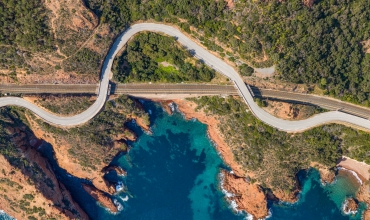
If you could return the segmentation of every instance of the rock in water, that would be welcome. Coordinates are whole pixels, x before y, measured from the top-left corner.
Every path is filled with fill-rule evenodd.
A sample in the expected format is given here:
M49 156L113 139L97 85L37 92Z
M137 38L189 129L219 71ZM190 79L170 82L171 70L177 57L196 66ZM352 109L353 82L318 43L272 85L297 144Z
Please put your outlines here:
M348 198L345 202L343 209L344 213L347 214L355 214L357 212L358 206L358 202L353 198Z
M88 193L103 206L111 211L111 212L115 213L119 211L118 209L109 196L108 196L102 191L98 189L93 186L85 184L82 184L83 187L86 192Z

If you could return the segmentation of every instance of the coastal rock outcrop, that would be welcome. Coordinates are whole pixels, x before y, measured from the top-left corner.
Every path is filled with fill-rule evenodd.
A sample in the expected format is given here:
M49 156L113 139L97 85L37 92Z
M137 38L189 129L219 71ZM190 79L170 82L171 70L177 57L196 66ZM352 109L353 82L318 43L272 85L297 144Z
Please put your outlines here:
M102 172L106 174L110 172L111 171L115 171L118 175L125 176L127 175L127 172L125 170L118 166L106 166L108 167L104 167L102 170Z
M358 202L353 198L348 198L345 202L343 209L344 213L349 214L353 214L357 212L358 206Z
M245 211L250 214L256 219L260 219L268 216L267 202L265 194L259 186L255 184L248 183L245 178L237 177L237 176L226 171L221 171L222 184L222 188L227 191L226 195L228 201L236 204L236 209Z
M364 182L366 183L362 184L356 196L356 198L359 200L357 201L363 202L367 204L370 204L370 186L368 182ZM370 219L370 206L368 205L366 210L365 211L363 215L363 219L368 220Z
M280 189L277 189L273 191L274 196L280 201L282 201L292 203L296 202L298 199L298 197L297 196L300 191L297 187L296 189L290 192L286 192Z
M334 169L330 169L326 166L323 165L316 162L312 162L310 165L310 166L315 168L319 171L321 179L321 182L324 184L329 184L335 181L335 173Z
M0 209L17 219L30 219L36 216L45 219L90 219L87 215L72 198L70 194L63 184L57 179L52 167L46 158L41 155L37 150L40 145L43 144L43 140L36 138L34 134L25 126L19 121L15 122L9 120L7 125L4 123L5 129L7 136L1 136L0 138L8 139L12 141L12 146L0 146L3 148L13 149L10 159L9 154L0 155L1 172L0 175L0 188L4 191L0 195ZM3 123L7 119L7 115L4 113ZM31 209L35 211L30 212Z
M82 185L84 190L89 194L103 206L108 209L112 212L114 213L118 212L118 209L114 203L109 196L108 196L102 191L91 185L83 184Z
M164 101L160 101L160 103L163 109L170 115L172 115L175 109L173 108L175 108L174 103L172 100L166 100Z

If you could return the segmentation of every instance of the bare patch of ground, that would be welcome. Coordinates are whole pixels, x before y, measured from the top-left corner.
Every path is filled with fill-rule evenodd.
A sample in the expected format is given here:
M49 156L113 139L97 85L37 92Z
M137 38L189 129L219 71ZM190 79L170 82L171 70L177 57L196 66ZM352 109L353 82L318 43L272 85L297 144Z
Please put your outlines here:
M1 82L26 84L37 83L73 83L77 84L96 83L99 81L99 75L95 73L93 74L77 74L77 71L89 63L87 62L78 63L78 67L71 66L67 69L65 65L70 65L64 61L70 57L74 60L79 60L74 57L81 49L87 49L95 53L99 54L102 63L103 58L108 50L114 36L107 24L98 26L98 17L85 6L82 0L73 1L73 0L49 0L44 3L49 12L48 15L50 29L54 35L56 51L44 52L30 53L24 57L26 69L7 72L0 70L0 78ZM100 68L96 68L97 73Z
M362 162L357 161L348 157L343 156L339 161L338 160L337 166L343 167L349 170L351 170L355 172L365 181L370 179L370 165L367 164Z
M227 7L230 9L234 8L234 1L232 0L225 0L227 4Z
M300 120L308 118L315 114L316 108L317 107L307 105L293 104L285 102L271 101L267 101L268 104L266 108L265 106L263 109L272 115L276 116L276 117L288 120Z
M19 219L32 219L36 218L47 219L53 218L60 219L88 219L88 217L74 201L71 196L62 183L58 181L48 161L36 150L44 141L35 137L33 133L28 130L24 124L16 125L12 122L6 127L6 131L17 150L16 158L6 158L0 154L1 173L0 171L0 209L4 210L10 215ZM12 118L7 118L7 122L11 122Z
M313 5L315 1L316 0L303 0L303 3L306 7L311 8Z
M370 38L369 40L363 41L361 43L365 52L368 53L370 53Z
M263 68L254 68L255 72L255 76L261 78L271 77L274 76L275 70L275 66L271 66L273 67Z
M255 77L243 77L244 82L252 86L255 86L259 88L270 89L274 89L278 90L294 92L305 93L314 90L315 85L310 85L298 84L282 82L273 78L271 78L267 79L267 80Z
M78 1L70 0L50 0L46 1L45 5L51 12L49 16L54 35L58 42L58 47L60 50L60 52L66 56L69 56L84 44L91 35L93 31L98 25L98 20L97 16L85 7L82 0L76 0Z
M5 159L3 155L0 155L1 170L0 177L0 209L5 211L10 215L18 219L26 219L28 215L22 210L18 207L13 205L13 203L18 204L22 201L32 203L32 206L39 207L45 210L45 214L49 217L52 217L60 219L68 219L68 217L54 206L48 206L54 202L46 198L45 198L36 186L28 183L28 177L22 174L21 170L16 169ZM25 197L31 199L23 199Z

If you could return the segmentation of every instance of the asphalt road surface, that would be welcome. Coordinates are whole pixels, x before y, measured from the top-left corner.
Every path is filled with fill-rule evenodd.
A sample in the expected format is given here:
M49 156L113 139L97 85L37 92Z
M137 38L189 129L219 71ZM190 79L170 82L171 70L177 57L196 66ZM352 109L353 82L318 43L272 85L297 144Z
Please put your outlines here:
M249 107L251 112L262 121L277 129L289 132L298 132L323 124L336 122L355 125L355 126L370 130L370 121L366 119L338 111L327 112L316 115L308 119L297 121L290 121L277 118L271 115L258 106L254 101L251 92L247 87L237 72L230 66L223 61L212 54L190 39L174 27L162 24L146 23L134 24L118 37L110 49L103 64L102 69L100 85L96 102L88 109L83 113L70 117L62 117L54 115L45 111L31 103L16 97L10 97L0 98L0 106L13 105L21 106L29 109L42 118L50 123L63 126L73 126L85 123L97 114L102 108L107 98L109 79L114 58L118 52L127 42L132 36L139 32L147 31L163 33L176 38L178 42L194 53L195 57L201 60L207 65L230 79L237 87L241 96Z
M121 94L134 95L159 94L157 95L166 94L199 95L239 95L239 93L235 86L229 85L195 84L155 84L141 83L139 84L122 84L112 85L110 93L119 95ZM255 97L279 101L284 101L293 103L314 105L329 110L340 111L367 119L370 117L370 109L328 97L300 93L266 89L255 87L251 87L252 90ZM0 84L0 93L21 94L96 94L100 85L90 84L52 84L54 85L42 84L18 85L13 84Z

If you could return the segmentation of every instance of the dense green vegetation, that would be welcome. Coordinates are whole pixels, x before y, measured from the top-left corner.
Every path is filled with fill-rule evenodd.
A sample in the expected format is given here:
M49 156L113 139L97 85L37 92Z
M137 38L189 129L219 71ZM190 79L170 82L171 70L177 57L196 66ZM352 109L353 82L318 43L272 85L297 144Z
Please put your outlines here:
M224 140L232 147L235 158L245 169L256 172L259 181L274 189L292 190L295 174L300 170L309 167L311 161L315 161L330 167L334 166L338 158L345 155L370 164L370 134L352 129L341 125L327 125L315 128L302 133L292 135L285 132L279 131L265 124L254 117L250 112L246 112L245 104L241 101L230 98L222 98L216 97L203 97L196 99L191 99L207 112L221 116L221 124L220 129L224 136Z
M100 72L100 68L99 68L101 60L101 56L97 53L89 49L85 48L83 48L74 55L67 59L63 61L63 66L65 71L74 71L81 74L91 74L98 75Z
M39 96L37 101L36 99L35 103L36 103L47 109L52 112L63 115L75 115L84 111L90 107L94 102L94 101L89 95L83 96L79 96L57 95L45 95L43 96Z
M370 84L370 54L365 55L360 42L370 38L370 5L368 1L354 1L344 0L320 1L310 9L302 5L301 1L295 0L280 5L276 2L261 5L264 9L264 26L266 30L263 34L258 34L262 41L272 44L268 51L277 66L283 80L298 83L317 83L330 94L348 101L363 103L369 106Z
M45 7L43 5L43 1L39 0L24 0L20 1L16 0L2 0L0 3L0 45L14 45L34 51L40 51L51 50L53 47L53 39L47 26L46 11Z
M145 123L149 126L149 117L136 101L124 95L123 95L107 103L104 110L86 124L79 127L75 127L68 129L64 129L53 126L39 119L35 119L43 129L59 139L64 140L73 147L68 150L70 157L75 158L82 166L95 169L95 165L104 163L109 164L114 156L121 150L125 150L125 143L121 143L122 149L115 149L113 144L117 141L116 137L127 132L124 124L132 118L138 117L143 118Z
M15 48L6 46L0 46L0 68L3 69L16 70L16 68L27 68L28 66L29 65L25 64L25 57L29 56L28 55L28 53L18 50L18 52Z
M192 61L197 62L195 66L190 63L191 56L190 52L179 46L173 38L153 33L141 33L136 36L128 43L126 51L121 56L116 58L113 70L114 75L116 80L123 83L130 82L144 81L159 82L203 81L208 82L214 77L215 73L199 61Z
M151 19L178 24L181 28L201 40L209 49L219 51L224 56L223 49L215 44L217 39L218 44L231 49L235 54L228 54L230 61L237 60L239 56L249 61L255 66L276 64L279 73L278 77L283 80L298 83L315 83L325 90L329 94L348 101L369 105L370 89L370 55L365 55L360 42L370 39L370 4L365 0L354 1L346 0L325 0L315 2L311 8L304 5L302 0L281 1L238 1L233 9L229 9L224 1L203 0L199 1L149 0L144 3L133 0L118 1L98 0L87 0L87 5L95 11L100 17L102 22L107 22L116 30L122 30L134 21ZM244 67L240 67L243 75L249 75L251 71ZM197 28L198 32L190 31L190 26Z

